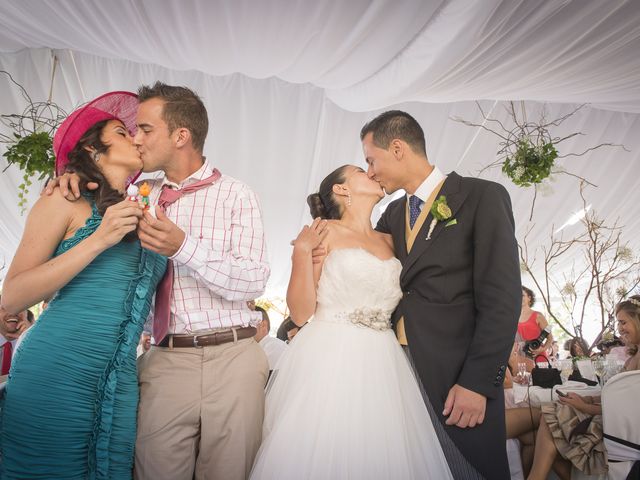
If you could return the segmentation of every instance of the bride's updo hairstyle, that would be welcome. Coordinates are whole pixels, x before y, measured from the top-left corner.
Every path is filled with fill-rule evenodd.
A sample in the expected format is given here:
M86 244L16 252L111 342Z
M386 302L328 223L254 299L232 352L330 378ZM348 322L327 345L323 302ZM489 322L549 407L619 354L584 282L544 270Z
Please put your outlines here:
M333 193L333 186L337 184L342 184L346 181L345 174L345 170L350 165L343 165L332 172L321 182L319 191L308 196L307 200L312 218L331 219L340 219L343 213L341 207Z

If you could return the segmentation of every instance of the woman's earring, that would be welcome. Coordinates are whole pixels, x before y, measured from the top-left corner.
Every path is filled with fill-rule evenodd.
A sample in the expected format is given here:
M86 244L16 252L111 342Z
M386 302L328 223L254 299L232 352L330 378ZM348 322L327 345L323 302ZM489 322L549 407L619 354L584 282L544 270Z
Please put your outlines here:
M350 192L347 192L347 200L346 204L347 206L351 206L351 197Z
M92 154L92 158L94 162L98 163L100 158L101 154L97 152L95 152Z

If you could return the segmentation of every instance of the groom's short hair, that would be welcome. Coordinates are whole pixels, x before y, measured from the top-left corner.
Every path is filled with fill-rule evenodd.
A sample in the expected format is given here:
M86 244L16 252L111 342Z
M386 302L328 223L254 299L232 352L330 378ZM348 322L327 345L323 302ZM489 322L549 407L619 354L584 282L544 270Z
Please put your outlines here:
M412 116L405 112L397 110L393 110L382 113L363 126L360 135L361 141L370 131L373 135L373 142L377 147L387 149L393 139L400 139L407 143L415 153L426 157L426 148L424 132L420 125Z
M190 130L193 148L202 154L209 126L207 110L199 96L192 90L186 87L169 85L158 81L152 86L143 85L138 90L139 101L143 102L154 98L159 98L165 102L162 114L163 119L167 125L170 133L179 128L185 128Z

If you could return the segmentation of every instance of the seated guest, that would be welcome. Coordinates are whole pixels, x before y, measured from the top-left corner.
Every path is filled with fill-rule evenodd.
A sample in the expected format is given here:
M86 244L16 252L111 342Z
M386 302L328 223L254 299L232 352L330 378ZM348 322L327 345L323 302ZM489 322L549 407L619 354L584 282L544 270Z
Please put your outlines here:
M290 342L302 327L300 327L293 322L292 318L289 316L284 319L284 320L278 329L276 334L277 338L288 343Z
M564 345L564 350L569 351L569 358L588 358L590 355L590 349L587 343L583 338L579 337L575 337L566 341Z
M9 372L13 355L25 331L32 326L35 320L33 313L29 310L24 310L16 314L9 314L0 305L0 350L2 350L0 357L0 375L7 375Z
M607 468L606 452L602 439L602 409L599 397L582 396L569 392L566 397L560 397L558 403L551 403L542 405L542 415L536 438L534 461L528 480L542 480L546 479L554 461L563 465L562 469L555 471L563 480L571 477L571 466L588 475L598 475L606 472ZM619 333L628 350L630 357L625 363L624 371L638 370L640 366L640 296L633 296L619 303L615 309Z
M609 359L625 361L627 360L627 350L620 338L614 335L610 334L610 336L604 335L596 345L602 355Z
M287 346L285 342L269 335L270 327L270 320L267 312L262 308L256 305L255 310L261 312L263 320L257 327L257 332L254 338L264 350L268 360L270 372L273 371L277 362L286 349Z
M545 354L546 350L552 345L553 339L548 327L548 322L542 313L535 311L531 308L535 302L535 295L533 291L526 287L522 286L522 301L521 312L518 325L517 332L525 343L524 347L525 353L536 361L546 362L547 358ZM537 341L539 344L537 348L528 348L526 342Z
M150 331L144 330L141 335L139 343L137 347L136 353L137 357L139 357L151 349L151 335Z

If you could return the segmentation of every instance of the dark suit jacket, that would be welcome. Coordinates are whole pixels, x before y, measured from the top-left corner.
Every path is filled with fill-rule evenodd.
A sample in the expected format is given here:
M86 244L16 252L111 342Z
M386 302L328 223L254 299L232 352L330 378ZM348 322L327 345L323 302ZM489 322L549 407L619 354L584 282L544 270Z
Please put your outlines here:
M503 380L507 361L513 344L521 306L521 284L517 245L514 233L514 223L509 195L500 184L480 179L463 177L453 172L447 178L439 194L444 195L457 223L446 227L447 221L438 222L429 240L425 240L433 217L429 214L417 236L411 252L407 255L405 235L406 196L390 203L377 225L377 230L393 235L395 253L403 265L400 281L404 295L394 316L395 321L403 314L409 348L419 375L434 408L444 424L445 418L441 415L449 389L456 383L487 397L487 408L484 424L471 429L444 426L447 432L461 452L477 470L488 479L509 478L505 446L505 430Z

